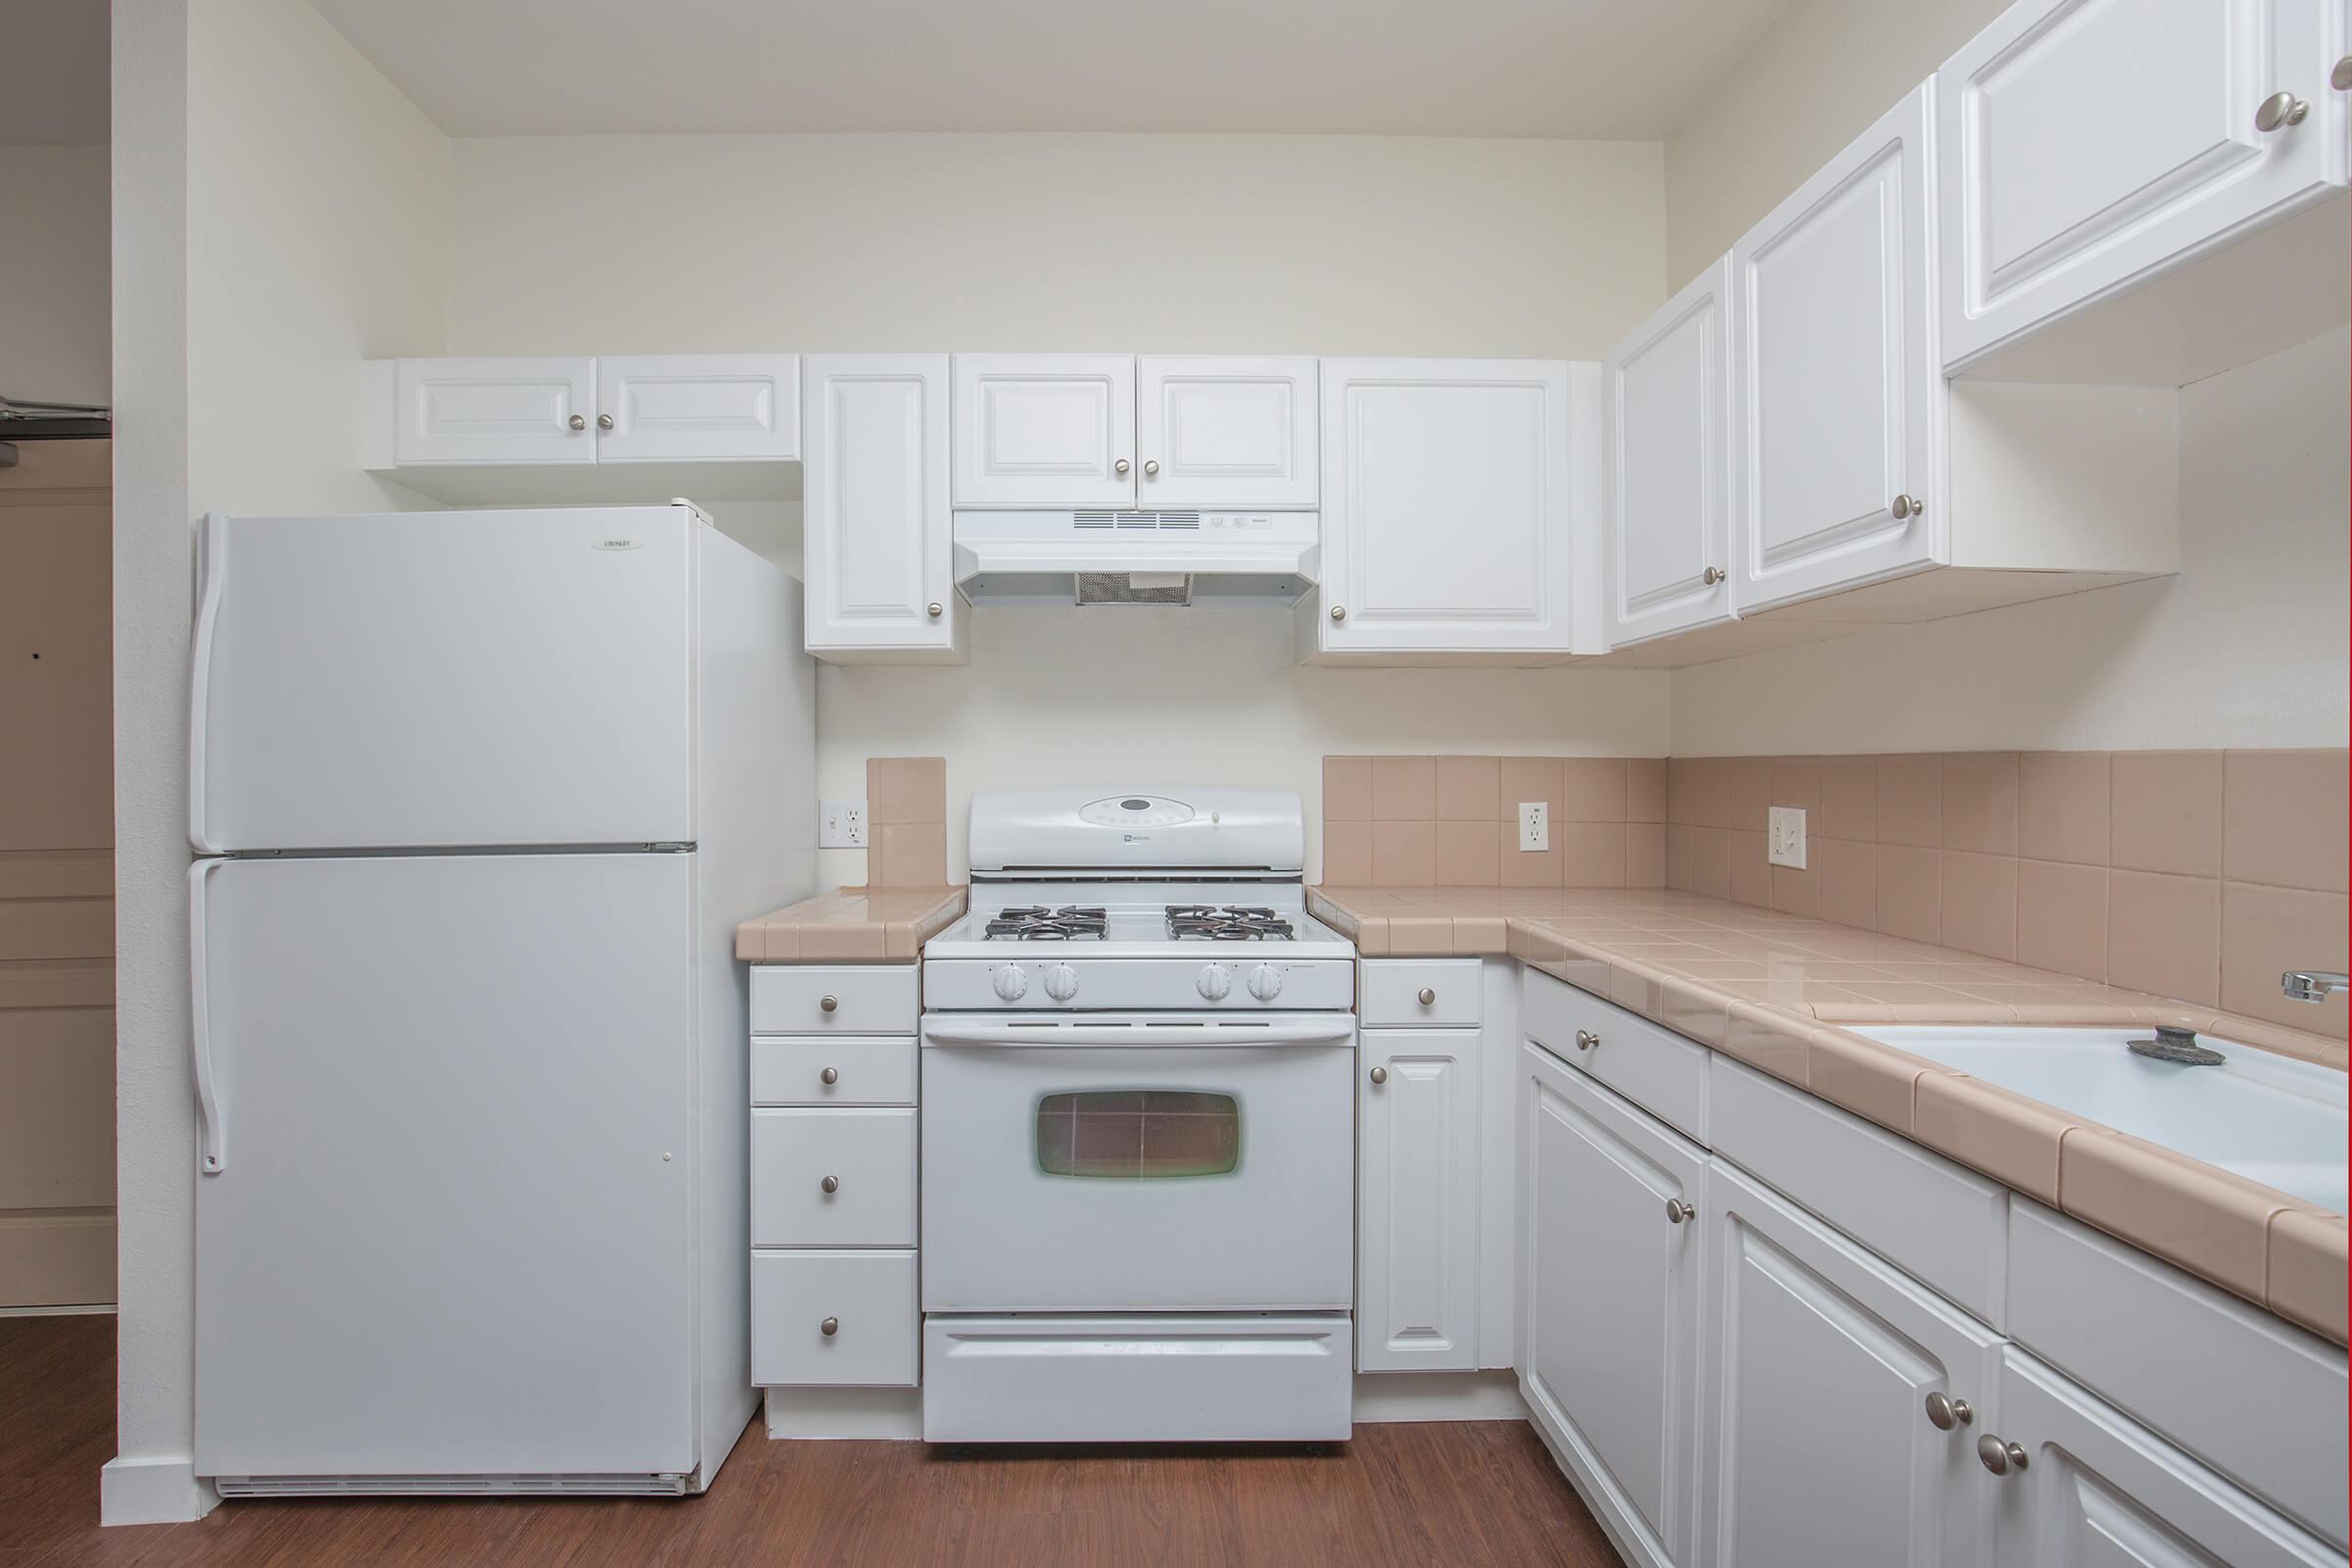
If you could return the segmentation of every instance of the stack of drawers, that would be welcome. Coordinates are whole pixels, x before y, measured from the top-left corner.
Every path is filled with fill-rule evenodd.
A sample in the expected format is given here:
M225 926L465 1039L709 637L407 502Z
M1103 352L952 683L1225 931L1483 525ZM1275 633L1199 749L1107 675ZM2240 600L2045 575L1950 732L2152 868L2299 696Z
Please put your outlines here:
M917 974L913 965L761 965L751 970L751 1092L752 1370L759 1386L910 1387L919 1381L919 1338L916 1255Z

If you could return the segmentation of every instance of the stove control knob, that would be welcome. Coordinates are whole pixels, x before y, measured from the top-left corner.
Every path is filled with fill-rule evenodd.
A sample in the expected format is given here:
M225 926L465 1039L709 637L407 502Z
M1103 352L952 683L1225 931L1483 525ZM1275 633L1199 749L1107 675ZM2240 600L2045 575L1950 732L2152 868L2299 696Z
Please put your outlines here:
M1047 969L1044 978L1045 987L1049 996L1055 1002L1067 1002L1074 998L1078 990L1078 975L1068 964L1056 964Z
M998 969L993 976L993 988L998 998L1008 1003L1020 1000L1027 992L1029 983L1027 975L1018 965L1006 965Z
M1251 996L1261 1003L1270 1003L1280 994L1283 982L1282 974L1271 964L1260 964L1250 972L1248 984Z
M1232 974L1222 966L1212 964L1202 968L1197 978L1197 990L1203 999L1212 1002L1222 1001L1229 995L1232 987Z

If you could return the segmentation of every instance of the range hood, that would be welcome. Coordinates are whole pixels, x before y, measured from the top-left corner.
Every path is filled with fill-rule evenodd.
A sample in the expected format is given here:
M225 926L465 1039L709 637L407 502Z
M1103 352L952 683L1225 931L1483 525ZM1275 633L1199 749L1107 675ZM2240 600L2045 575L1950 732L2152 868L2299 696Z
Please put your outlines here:
M1294 605L1316 583L1319 565L1320 514L1291 512L1095 511L958 511L954 517L955 571L958 588L973 605L1193 604L1208 602Z

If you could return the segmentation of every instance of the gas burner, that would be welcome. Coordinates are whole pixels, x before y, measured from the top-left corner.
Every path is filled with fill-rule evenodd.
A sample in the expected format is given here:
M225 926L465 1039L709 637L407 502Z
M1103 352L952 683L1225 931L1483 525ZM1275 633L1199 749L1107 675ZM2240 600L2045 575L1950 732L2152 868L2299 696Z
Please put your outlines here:
M1175 905L1166 907L1166 923L1169 936L1177 941L1194 940L1220 941L1286 940L1294 936L1293 924L1270 907L1200 905Z
M1102 940L1107 932L1107 911L1102 906L1066 906L1056 909L1038 906L1004 907L986 922L983 935L986 940L1009 939L1031 941Z

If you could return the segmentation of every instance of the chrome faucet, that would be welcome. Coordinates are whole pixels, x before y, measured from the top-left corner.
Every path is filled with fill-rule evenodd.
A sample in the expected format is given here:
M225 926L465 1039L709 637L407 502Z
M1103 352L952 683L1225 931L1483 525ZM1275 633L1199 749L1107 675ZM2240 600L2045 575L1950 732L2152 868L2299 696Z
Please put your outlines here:
M2352 990L2352 976L2337 972L2322 971L2286 971L2281 978L2282 993L2288 998L2315 1004L2324 1002L2328 996Z

